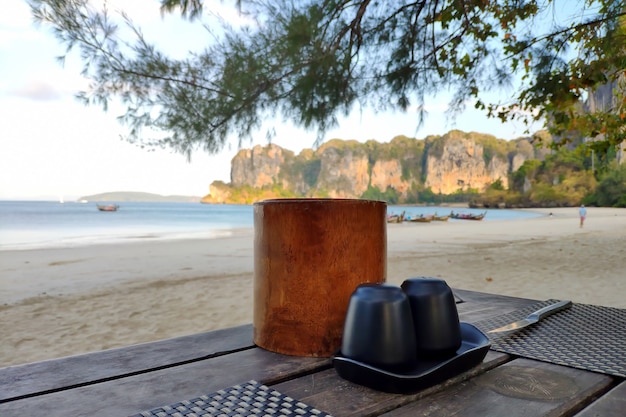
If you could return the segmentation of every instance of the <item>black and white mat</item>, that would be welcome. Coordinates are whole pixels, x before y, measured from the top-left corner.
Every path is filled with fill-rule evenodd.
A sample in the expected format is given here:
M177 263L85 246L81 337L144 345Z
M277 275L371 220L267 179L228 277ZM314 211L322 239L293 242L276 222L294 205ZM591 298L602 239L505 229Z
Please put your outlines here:
M147 411L142 412L130 417L333 417L327 414L255 381L248 382L230 387L207 395Z
M490 330L524 318L530 313L559 300L546 300L507 314L480 321L473 324L484 332L491 340L491 349L497 351L537 360L626 378L626 310L622 309L574 303L570 308L551 315L537 323L512 334L492 334L486 333Z

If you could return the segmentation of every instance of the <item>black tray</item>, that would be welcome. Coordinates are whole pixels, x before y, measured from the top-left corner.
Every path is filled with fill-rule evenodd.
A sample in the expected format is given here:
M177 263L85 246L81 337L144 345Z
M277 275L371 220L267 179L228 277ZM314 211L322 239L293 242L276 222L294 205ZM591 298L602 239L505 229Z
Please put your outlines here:
M461 323L462 343L454 357L440 360L418 360L418 364L412 368L402 372L393 372L378 368L343 356L340 352L333 357L333 364L338 374L346 380L381 391L396 393L406 393L418 391L434 385L459 374L481 363L490 348L489 338L477 328L468 323Z

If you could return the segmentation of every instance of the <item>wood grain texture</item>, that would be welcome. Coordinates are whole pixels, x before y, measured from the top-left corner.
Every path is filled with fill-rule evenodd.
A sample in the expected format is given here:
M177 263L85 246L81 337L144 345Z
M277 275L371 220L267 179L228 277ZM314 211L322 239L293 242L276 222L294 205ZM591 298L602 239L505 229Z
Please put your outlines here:
M481 364L468 371L430 388L407 395L379 392L341 379L333 368L330 359L282 355L252 346L252 329L249 325L174 339L32 364L0 369L0 393L5 400L0 405L0 417L123 416L189 399L253 379L337 417L355 416L505 416L509 417L538 416L616 417L625 414L626 381L605 375L527 359L519 359L491 350ZM465 301L458 305L461 320L469 323L519 309L537 301L459 290L455 290ZM25 394L23 399L10 399Z
M343 416L350 417L376 416L398 407L404 406L421 398L427 397L438 391L443 390L460 382L481 374L508 361L511 358L507 355L495 352L489 352L481 364L472 369L433 387L407 395L386 393L367 388L340 378L334 369L332 369L275 385L273 388L337 417Z
M254 379L266 385L330 367L330 360L323 358L305 358L281 355L258 348L254 348L183 365L72 389L0 404L0 417L57 417L80 416L117 417L132 414L211 393L223 388Z
M359 284L384 282L386 278L386 203L378 201L339 199L276 199L254 203L254 340L257 345L272 351L291 355L329 357L339 349L350 296Z
M556 365L525 359L517 359L476 377L414 402L383 415L390 417L415 416L505 416L509 417L528 416L568 416L581 409L606 390L612 384L612 378L608 376Z
M576 414L576 417L595 417L618 416L622 416L626 414L626 381L621 380L621 383L584 409L580 413Z
M120 348L93 353L4 368L0 369L0 402L4 402L12 398L22 397L38 393L95 383L96 382L161 368L252 347L252 325L245 325L237 327Z
M535 300L484 293L477 292L458 289L453 289L454 293L459 296L465 301L458 303L457 307L461 321L472 323L485 319L514 311L536 302Z

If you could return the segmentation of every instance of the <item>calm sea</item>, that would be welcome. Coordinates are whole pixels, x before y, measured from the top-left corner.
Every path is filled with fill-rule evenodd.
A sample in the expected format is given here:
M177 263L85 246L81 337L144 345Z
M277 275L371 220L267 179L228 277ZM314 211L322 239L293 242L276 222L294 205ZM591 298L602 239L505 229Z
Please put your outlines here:
M112 243L145 240L147 238L164 240L192 238L214 238L231 234L233 229L253 228L253 210L251 205L208 205L196 203L138 203L122 202L117 212L100 212L94 203L27 201L0 201L0 250L6 250L80 246L101 243ZM404 211L412 216L437 212L441 215L450 213L451 208L433 207L388 206L388 213L400 213ZM506 210L489 210L484 221L504 220L539 216L539 214L522 211ZM480 213L482 210L454 209L458 212L471 213Z

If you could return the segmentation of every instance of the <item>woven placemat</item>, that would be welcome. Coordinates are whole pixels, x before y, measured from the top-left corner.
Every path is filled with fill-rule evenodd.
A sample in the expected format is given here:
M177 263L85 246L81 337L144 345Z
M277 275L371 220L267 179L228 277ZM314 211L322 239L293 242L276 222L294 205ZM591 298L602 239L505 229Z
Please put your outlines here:
M328 414L318 410L255 381L251 380L245 383L237 385L203 396L147 411L131 416L132 417L239 417L250 417L254 416L261 417L333 417Z
M626 310L615 308L574 303L570 308L556 313L535 324L514 333L489 334L487 331L524 318L529 314L559 300L546 300L510 313L473 323L490 337L492 350L561 365L622 377L626 377Z

